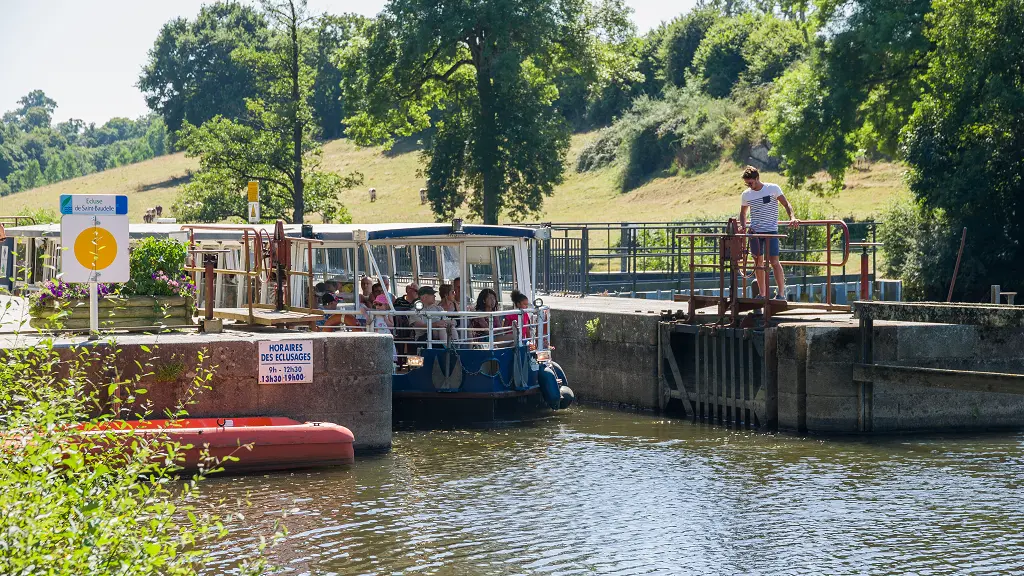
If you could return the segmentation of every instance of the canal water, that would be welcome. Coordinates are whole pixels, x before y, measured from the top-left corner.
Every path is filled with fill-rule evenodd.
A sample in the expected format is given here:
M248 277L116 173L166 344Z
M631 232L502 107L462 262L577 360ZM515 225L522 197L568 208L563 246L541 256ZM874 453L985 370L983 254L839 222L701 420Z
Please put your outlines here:
M396 432L391 454L361 457L350 468L213 479L204 486L206 501L249 502L244 520L235 520L207 570L209 574L231 572L239 558L252 554L259 537L271 535L275 521L287 526L288 536L266 553L283 574L444 574L467 575L568 574L1007 574L1024 572L1024 435L951 436L906 436L883 440L805 438L731 430L649 415L581 408L529 425L487 430Z

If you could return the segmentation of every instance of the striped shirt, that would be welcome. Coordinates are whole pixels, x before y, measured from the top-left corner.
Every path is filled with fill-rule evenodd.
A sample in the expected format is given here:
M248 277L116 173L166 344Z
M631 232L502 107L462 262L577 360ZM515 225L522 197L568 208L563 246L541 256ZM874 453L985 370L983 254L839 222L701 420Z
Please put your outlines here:
M779 185L768 183L762 183L762 188L758 190L748 189L741 194L741 205L749 207L750 229L756 233L774 233L778 231L779 206L778 198L784 195Z

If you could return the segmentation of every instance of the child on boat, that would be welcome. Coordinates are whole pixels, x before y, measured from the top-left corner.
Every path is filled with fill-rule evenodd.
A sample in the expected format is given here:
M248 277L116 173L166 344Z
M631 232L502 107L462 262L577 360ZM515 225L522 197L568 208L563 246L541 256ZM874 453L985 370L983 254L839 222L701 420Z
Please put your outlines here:
M384 314L374 314L372 324L373 332L379 333L390 334L394 337L394 324L391 316ZM388 311L388 301L386 295L380 294L373 300L373 307L375 311ZM392 338L392 349L393 361L397 363L397 349Z

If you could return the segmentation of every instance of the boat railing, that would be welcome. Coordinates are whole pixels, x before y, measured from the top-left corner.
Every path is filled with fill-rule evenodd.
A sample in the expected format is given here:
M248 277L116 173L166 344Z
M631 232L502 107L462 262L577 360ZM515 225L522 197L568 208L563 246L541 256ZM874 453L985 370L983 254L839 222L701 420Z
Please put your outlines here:
M365 325L338 325L340 329L392 334L397 350L416 350L420 348L503 349L525 345L545 357L550 351L550 315L548 307L502 310L490 312L464 311L459 312L402 310L358 310L351 304L345 304L345 308L321 311L327 316L340 315L365 319ZM390 318L393 324L386 329L374 327L374 320L379 317ZM425 317L426 325L412 325L413 317ZM485 327L471 326L473 320L484 319ZM398 357L414 357L418 355L399 352ZM404 325L395 325L398 318L406 319ZM506 325L505 320L512 318L511 325Z

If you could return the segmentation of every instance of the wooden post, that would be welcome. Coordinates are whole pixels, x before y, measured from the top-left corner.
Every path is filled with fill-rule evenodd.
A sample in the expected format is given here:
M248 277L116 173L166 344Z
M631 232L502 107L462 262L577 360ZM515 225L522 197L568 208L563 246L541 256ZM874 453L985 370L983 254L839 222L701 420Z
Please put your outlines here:
M217 260L216 254L204 254L204 267L205 313L204 318L211 321L214 317L213 313L214 303L214 283L215 275L214 271Z

